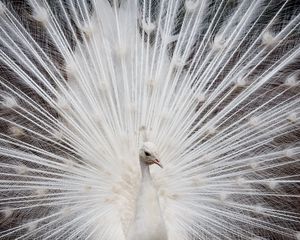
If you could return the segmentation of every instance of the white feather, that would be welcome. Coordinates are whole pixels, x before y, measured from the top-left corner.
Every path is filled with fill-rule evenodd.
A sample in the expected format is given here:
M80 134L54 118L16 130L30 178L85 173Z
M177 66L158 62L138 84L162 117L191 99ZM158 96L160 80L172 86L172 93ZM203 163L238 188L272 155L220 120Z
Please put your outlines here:
M30 0L14 4L8 0L0 3L0 193L0 211L4 218L0 222L0 239L44 239L142 240L261 239L272 236L278 239L299 239L299 156L300 152L299 137L300 100L299 96L300 6L296 1L246 0L142 0L93 0L89 1L69 0L56 1ZM146 178L142 176L139 160L139 151L145 136L156 145L163 169L153 167Z

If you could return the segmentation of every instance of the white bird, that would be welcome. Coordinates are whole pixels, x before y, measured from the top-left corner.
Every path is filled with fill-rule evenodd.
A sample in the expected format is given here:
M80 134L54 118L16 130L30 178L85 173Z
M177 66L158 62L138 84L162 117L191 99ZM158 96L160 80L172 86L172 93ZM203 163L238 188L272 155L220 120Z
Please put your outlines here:
M0 240L208 240L262 240L271 239L298 240L300 235L299 179L300 135L300 68L300 5L298 0L40 0L1 0L0 11Z
M140 164L141 168L141 173L142 177L140 189L137 196L135 213L134 222L131 224L128 235L128 240L138 240L142 239L147 240L168 240L167 232L162 214L158 196L157 192L153 184L150 172L149 166L152 164L156 164L162 167L162 165L160 162L156 148L154 144L150 142L145 142L142 147L139 153Z

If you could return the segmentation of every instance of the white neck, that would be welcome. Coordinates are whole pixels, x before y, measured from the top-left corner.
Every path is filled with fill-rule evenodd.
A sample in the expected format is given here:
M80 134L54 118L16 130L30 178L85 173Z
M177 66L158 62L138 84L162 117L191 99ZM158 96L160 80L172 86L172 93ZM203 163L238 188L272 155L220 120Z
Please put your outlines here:
M145 181L152 181L152 177L151 177L149 165L144 162L144 161L140 159L141 174L142 176L142 182Z
M128 236L127 240L167 240L167 233L164 221L162 217L160 208L159 201L155 187L153 186L152 179L150 172L149 165L145 163L141 158L140 160L141 173L142 177L141 181L140 190L136 202L135 217L134 221L131 226Z

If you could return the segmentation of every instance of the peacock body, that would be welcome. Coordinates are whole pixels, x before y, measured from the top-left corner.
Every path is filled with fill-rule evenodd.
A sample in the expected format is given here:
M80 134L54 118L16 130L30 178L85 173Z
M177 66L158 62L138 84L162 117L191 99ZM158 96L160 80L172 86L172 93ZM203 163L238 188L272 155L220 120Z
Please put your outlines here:
M63 239L120 240L211 240L253 239L300 240L299 174L300 138L300 88L299 84L300 30L300 4L295 0L112 0L48 0L4 1L0 3L0 178L0 239L45 240ZM160 169L150 164L164 165Z

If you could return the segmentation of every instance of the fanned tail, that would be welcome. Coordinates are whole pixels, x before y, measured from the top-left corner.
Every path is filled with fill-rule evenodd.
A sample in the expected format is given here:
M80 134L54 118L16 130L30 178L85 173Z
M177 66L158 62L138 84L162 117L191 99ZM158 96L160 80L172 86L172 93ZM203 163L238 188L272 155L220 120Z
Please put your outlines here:
M0 10L0 108L0 198L1 222L0 239L124 239L134 216L135 203L140 176L138 152L146 130L148 139L157 145L164 170L151 169L159 196L170 240L211 239L257 239L271 236L277 239L299 239L299 158L300 154L299 135L300 98L299 94L300 6L294 1L173 0L82 1L72 0L57 1L31 0L25 3L0 3Z

